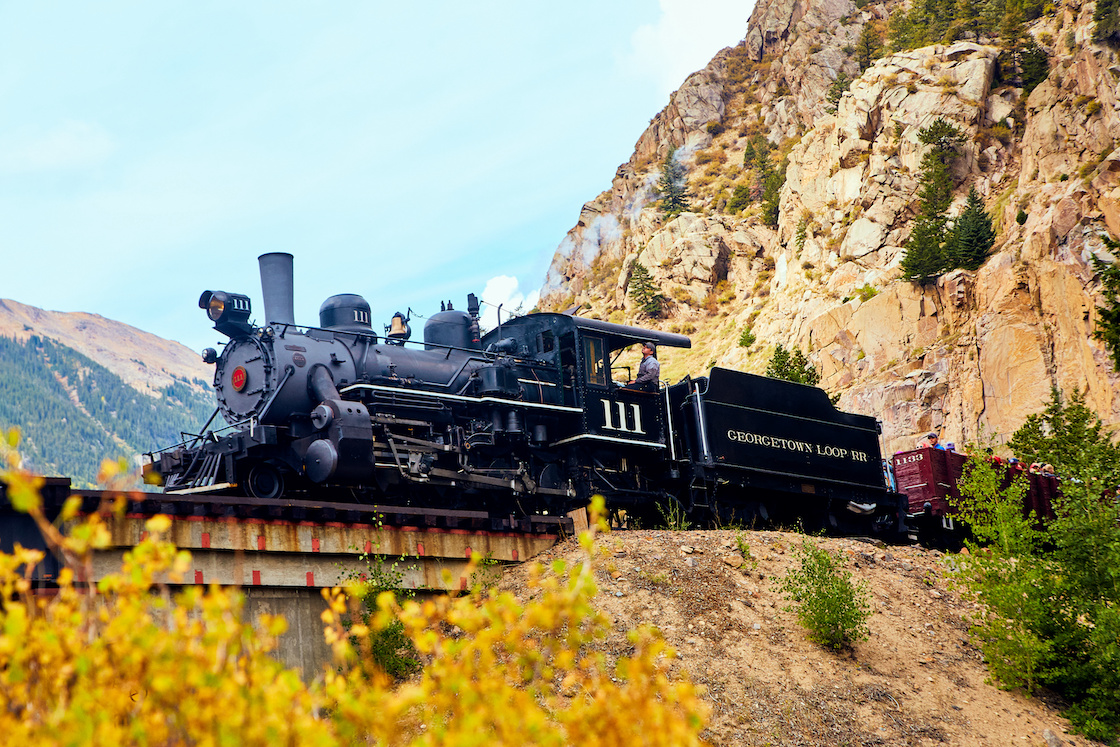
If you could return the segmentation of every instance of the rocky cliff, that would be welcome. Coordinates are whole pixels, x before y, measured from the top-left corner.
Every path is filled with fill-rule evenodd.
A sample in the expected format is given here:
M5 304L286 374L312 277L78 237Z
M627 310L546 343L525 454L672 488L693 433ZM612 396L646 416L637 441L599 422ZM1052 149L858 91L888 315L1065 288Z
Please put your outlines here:
M633 157L619 168L608 190L583 206L579 221L557 249L542 294L542 308L584 307L580 314L685 332L693 337L694 351L665 351L662 370L674 377L715 364L762 372L776 343L803 349L822 372L822 387L840 395L839 407L880 417L887 449L909 448L920 433L939 427L945 441L1006 440L1030 413L1039 411L1052 389L1084 391L1088 403L1110 427L1120 426L1120 376L1112 371L1106 350L1091 337L1101 296L1091 257L1112 261L1101 235L1120 236L1120 154L1111 152L1120 133L1119 66L1115 50L1091 43L1093 3L1067 0L1027 27L1049 57L1049 77L1029 93L1001 79L996 39L977 38L886 55L861 71L853 48L867 24L883 26L895 5L873 2L858 8L847 0L759 0L741 45L721 51L706 68L689 77L638 140ZM954 163L955 203L949 214L959 213L970 186L980 191L998 233L994 253L977 272L956 270L923 287L902 278L899 267L918 207L919 165L925 148L917 134L940 116L969 136ZM757 204L739 210L731 199L736 187L749 183L743 156L759 133L788 161L776 227L765 224ZM688 171L692 210L667 221L653 202L661 164L672 150ZM668 301L663 319L644 319L626 292L635 262L648 268ZM825 93L841 73L855 80L832 108ZM757 341L745 347L739 337L749 327Z

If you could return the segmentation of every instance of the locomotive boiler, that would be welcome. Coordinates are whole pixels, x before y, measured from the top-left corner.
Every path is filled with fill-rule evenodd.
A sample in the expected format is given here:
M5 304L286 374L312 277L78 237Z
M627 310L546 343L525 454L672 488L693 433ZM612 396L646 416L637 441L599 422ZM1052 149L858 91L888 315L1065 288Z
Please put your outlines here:
M228 338L222 350L206 349L202 358L213 365L218 410L198 435L151 455L145 473L173 493L241 492L265 501L303 494L353 502L487 510L496 513L558 513L582 506L598 492L612 509L649 523L672 501L694 513L741 521L802 520L804 524L847 531L894 531L902 520L900 497L888 489L882 475L876 420L837 411L820 389L722 369L650 392L621 387L616 380L630 378L618 358L627 349L647 341L663 347L689 348L689 337L556 313L535 313L513 318L482 335L477 298L470 294L465 312L447 304L424 323L422 342L413 342L406 317L398 313L381 335L372 328L370 306L357 294L335 295L322 304L318 327L298 326L293 314L293 258L277 252L260 256L265 323L255 325L247 295L207 290L199 300L216 330ZM220 413L227 426L211 427Z

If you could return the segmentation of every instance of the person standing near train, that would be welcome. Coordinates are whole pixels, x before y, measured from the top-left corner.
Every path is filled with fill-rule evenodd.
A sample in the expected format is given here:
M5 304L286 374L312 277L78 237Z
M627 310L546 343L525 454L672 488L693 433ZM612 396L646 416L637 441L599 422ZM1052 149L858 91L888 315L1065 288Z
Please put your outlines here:
M945 450L944 446L940 445L939 440L939 435L935 432L930 432L917 443L916 448L933 448L941 450Z

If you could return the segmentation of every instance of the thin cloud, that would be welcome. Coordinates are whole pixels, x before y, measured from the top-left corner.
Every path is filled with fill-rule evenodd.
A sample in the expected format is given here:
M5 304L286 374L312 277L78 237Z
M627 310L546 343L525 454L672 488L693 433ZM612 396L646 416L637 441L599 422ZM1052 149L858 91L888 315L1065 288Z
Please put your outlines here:
M747 21L754 6L753 0L660 0L661 15L655 24L641 25L633 34L631 51L622 59L622 65L632 76L653 78L661 95L666 97L680 86L690 74L705 67L716 51L724 47L733 46L745 37Z
M0 172L15 173L62 170L95 166L105 162L114 150L113 140L105 130L96 124L77 121L68 121L47 131L15 137L5 142L0 139Z
M488 280L482 294L482 307L481 324L483 328L488 330L496 328L498 323L498 307L501 306L501 318L504 323L512 314L525 314L539 302L539 291L533 290L526 294L520 290L520 284L518 278L506 275L499 275Z

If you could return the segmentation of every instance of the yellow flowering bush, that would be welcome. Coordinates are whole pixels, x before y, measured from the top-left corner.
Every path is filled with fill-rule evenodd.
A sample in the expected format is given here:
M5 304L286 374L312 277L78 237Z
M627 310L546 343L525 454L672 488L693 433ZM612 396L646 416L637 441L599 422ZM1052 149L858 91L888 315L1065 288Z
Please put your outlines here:
M265 616L250 624L239 589L188 586L173 594L170 587L189 566L190 556L163 539L171 520L160 515L147 521L148 537L124 556L121 569L93 586L86 583L93 551L109 544L106 527L98 515L77 519L79 503L68 502L56 524L46 520L38 498L39 479L19 470L14 437L9 437L8 468L1 472L11 504L35 517L50 548L65 562L54 593L43 594L32 585L32 572L44 553L19 547L11 554L0 553L0 733L9 744L298 745L696 745L708 711L693 685L668 669L673 653L652 628L630 632L631 654L611 666L595 644L609 629L609 621L593 607L593 532L581 536L586 560L570 570L561 564L532 570L530 601L522 602L505 592L397 603L391 592L382 594L368 626L352 623L360 590L325 589L324 633L337 662L309 685L272 655L287 626L282 618ZM380 672L361 648L371 633L399 619L425 664L421 672L400 684ZM122 465L107 465L102 476L111 485L122 473Z

